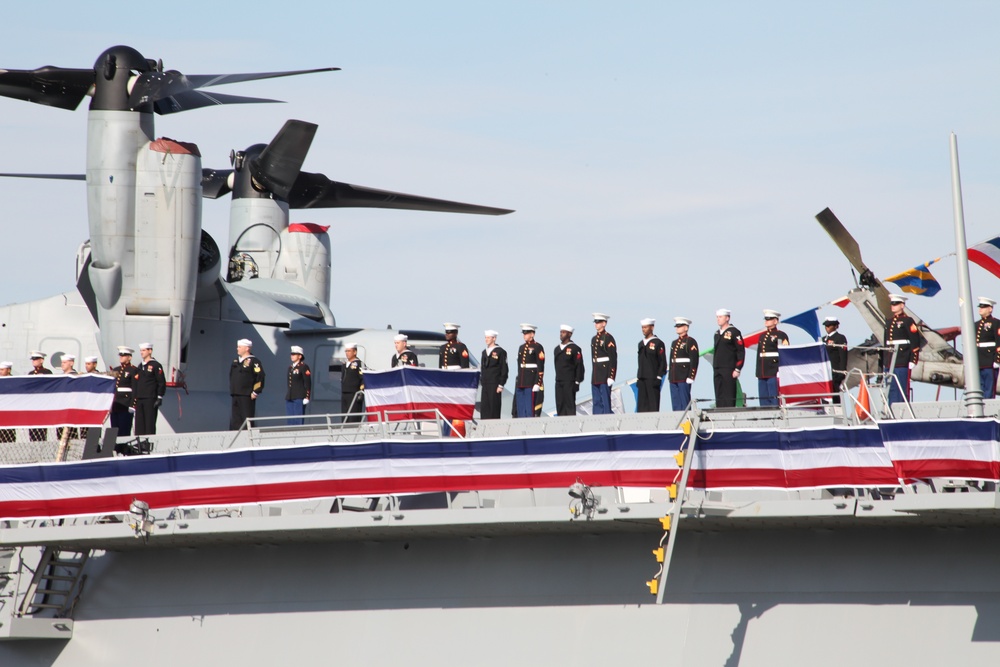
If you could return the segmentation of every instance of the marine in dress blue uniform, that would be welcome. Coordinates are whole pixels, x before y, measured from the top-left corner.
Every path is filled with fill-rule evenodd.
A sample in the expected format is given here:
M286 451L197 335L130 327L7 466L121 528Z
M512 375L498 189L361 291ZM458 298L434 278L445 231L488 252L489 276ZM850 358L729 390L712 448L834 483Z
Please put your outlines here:
M895 376L896 381L890 382L888 398L889 403L901 402L909 397L910 379L910 372L918 360L921 338L915 321L905 313L906 296L896 294L889 294L892 316L887 323L883 339L886 349L883 353L883 366L886 372ZM895 363L891 362L895 353Z
M300 425L304 424L303 416L305 412L305 407L310 403L312 383L311 370L304 360L304 349L299 346L291 346L290 351L290 357L291 363L288 369L287 376L286 403L286 414L290 417L287 421L287 425Z
M32 370L27 373L27 375L48 375L53 374L51 370L44 367L44 362L46 355L40 351L32 351L30 357L32 365ZM29 429L29 441L44 441L48 439L48 430L44 428Z
M446 341L441 347L439 353L439 368L446 369L468 369L470 366L470 354L466 345L458 340L458 332L460 325L453 323L445 323L444 326Z
M515 396L515 409L517 418L540 417L544 396L544 387L543 382L545 359L544 348L534 340L537 326L522 322L521 327L524 343L519 347L517 359L517 378Z
M616 379L618 355L618 349L614 337L605 330L609 316L604 313L595 312L593 315L596 333L591 342L592 378L591 384L592 400L592 411L594 415L612 413L611 400L611 389Z
M978 307L980 319L976 324L976 338L978 365L983 399L990 399L996 397L997 372L1000 366L1000 320L992 316L993 308L997 301L984 297L979 297Z
M789 340L787 334L777 328L780 316L779 312L772 310L764 310L765 331L760 335L757 348L757 355L756 376L758 380L758 399L761 407L778 406L778 393L779 347L789 345Z
M821 340L827 345L827 351L831 366L832 376L831 390L833 394L832 403L840 403L840 392L842 384L846 378L848 358L848 343L846 337L838 331L840 323L837 317L826 317L823 323L827 333Z
M699 360L699 351L697 342L687 334L692 320L684 317L674 317L674 325L677 338L672 342L669 354L669 364L668 377L670 389L671 407L673 411L684 411L691 403L691 388L697 375Z
M137 370L135 366L131 363L133 352L132 348L125 346L119 346L118 351L120 365L111 369L116 383L116 389L110 412L110 425L118 430L118 436L130 436L132 432L133 419L134 411L132 407L134 376Z
M362 414L365 410L364 401L364 376L365 364L357 357L357 344L352 342L348 342L344 345L346 361L342 371L341 394L341 412L348 415L344 420L345 423L358 423L362 421Z

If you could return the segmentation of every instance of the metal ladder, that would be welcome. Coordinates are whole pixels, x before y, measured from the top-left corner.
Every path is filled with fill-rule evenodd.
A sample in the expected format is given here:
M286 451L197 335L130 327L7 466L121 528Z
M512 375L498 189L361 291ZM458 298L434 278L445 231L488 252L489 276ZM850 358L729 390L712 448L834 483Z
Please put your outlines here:
M56 547L46 547L31 582L26 591L17 612L18 616L30 616L46 610L54 610L54 617L61 618L70 616L83 587L86 577L82 572L90 554L90 550L81 551Z

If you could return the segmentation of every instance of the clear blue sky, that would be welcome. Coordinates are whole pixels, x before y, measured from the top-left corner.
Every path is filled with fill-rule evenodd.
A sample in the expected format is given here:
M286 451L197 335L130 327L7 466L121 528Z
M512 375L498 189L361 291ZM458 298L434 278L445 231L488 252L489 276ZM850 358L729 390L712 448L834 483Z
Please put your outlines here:
M460 321L465 340L478 352L483 328L499 329L502 346L517 348L519 321L535 322L541 343L553 346L560 323L576 324L581 345L591 336L590 312L604 310L624 351L623 375L632 376L641 317L658 317L661 337L672 338L671 317L690 316L693 336L710 344L716 307L733 308L733 322L747 333L760 327L763 307L791 315L839 296L852 286L849 267L812 217L829 205L857 238L869 265L883 277L954 250L948 156L948 132L959 134L969 241L1000 235L1000 41L1000 3L846 2L819 7L799 2L473 3L272 3L251 9L229 4L179 2L107 11L76 3L45 12L24 3L7 9L0 67L26 69L48 64L88 68L104 48L121 42L188 74L341 66L342 72L229 86L218 91L283 99L289 104L216 108L157 118L157 134L199 144L206 166L226 166L229 150L268 140L288 117L321 125L305 168L351 183L517 209L500 219L425 213L338 210L293 213L293 220L329 224L334 251L332 307L341 325L438 329L442 321ZM1 182L5 236L0 302L27 301L73 288L75 248L87 237L85 194L80 183ZM0 99L0 171L83 172L86 115ZM957 324L955 261L947 258L933 270L945 288L935 299L914 298L910 303L933 327ZM204 227L224 246L228 233L228 200L205 201ZM836 310L852 343L869 335L858 314ZM974 267L973 292L1000 297L1000 281ZM695 387L695 396L711 396L707 373ZM806 342L804 333L790 328L793 342Z

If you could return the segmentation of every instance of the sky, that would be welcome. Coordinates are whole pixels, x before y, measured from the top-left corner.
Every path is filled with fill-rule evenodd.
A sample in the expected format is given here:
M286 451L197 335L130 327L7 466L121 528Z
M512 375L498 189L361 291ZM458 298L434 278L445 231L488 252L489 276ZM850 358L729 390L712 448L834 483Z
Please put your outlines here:
M477 354L487 327L511 353L520 343L519 322L536 323L541 344L554 347L561 323L577 326L576 341L587 347L593 311L604 311L623 352L620 376L633 377L640 318L655 317L659 336L671 340L673 316L692 318L691 334L708 348L720 306L733 309L733 323L747 334L762 327L762 308L792 315L841 297L854 285L849 265L813 217L830 206L859 242L866 263L882 278L955 250L948 134L958 135L969 243L1000 235L1000 44L995 36L1000 4L987 2L699 3L662 1L622 3L572 2L283 3L266 9L181 1L157 9L105 12L67 1L39 22L36 7L23 2L4 11L9 30L0 46L0 68L89 67L105 48L124 43L187 74L341 67L343 71L219 87L218 92L282 99L287 104L227 106L156 118L158 135L199 144L204 166L228 167L228 151L268 141L289 117L320 124L304 169L361 185L517 210L506 217L343 209L292 212L292 221L329 224L333 253L331 306L339 325L436 330L446 320L462 324L462 337ZM73 288L76 250L88 238L84 187L77 182L0 181L5 250L0 268L0 303L31 301ZM83 173L85 162L86 101L75 113L0 98L0 171ZM944 289L933 299L913 297L909 305L935 328L959 324L955 259L931 267ZM228 199L204 202L203 226L223 247L228 237ZM870 335L857 312L826 306L818 315L839 315L850 343ZM973 293L999 298L1000 281L974 265ZM711 397L711 374L701 373L694 396ZM805 332L788 327L793 344L809 342Z

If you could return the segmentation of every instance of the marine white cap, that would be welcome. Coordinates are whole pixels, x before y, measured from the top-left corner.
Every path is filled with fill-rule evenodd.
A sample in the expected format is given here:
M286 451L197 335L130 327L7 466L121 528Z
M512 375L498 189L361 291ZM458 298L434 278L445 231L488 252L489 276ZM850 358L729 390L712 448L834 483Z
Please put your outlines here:
M489 329L484 331L484 335L488 337L494 337L494 338L498 336L498 332L494 330Z
M87 363L94 363L94 364L98 363L98 357L96 356L88 356L84 358L84 362Z
M690 326L693 320L683 317L674 317L674 327L683 326Z
M118 350L119 355L132 355L134 352L132 348L127 346L118 346L117 350Z
M444 323L443 326L445 331L457 331L460 327L460 325L456 323Z
M991 307L996 306L996 301L992 299L985 297L978 297L978 304L981 306L987 305Z
M609 316L604 313L596 312L592 314L595 322L600 321L609 321Z
M144 342L140 344L138 349L141 350L147 349L150 350L154 349L152 343L146 342ZM243 344L242 341L241 343L237 343L239 344Z
M304 355L304 351L302 347L300 346L291 346L290 349L290 354L293 354Z
M344 343L344 349L353 349L357 350L357 343L356 343L352 341L349 341Z
M30 357L32 359L45 359L46 357L45 353L36 350L31 352Z
M656 320L654 319L656 318L645 318L640 321L640 325L643 326L651 326L655 325Z
M252 347L252 342L250 339L242 338L244 339L239 339L237 342L237 346L241 346ZM144 349L141 346L140 349Z
M395 335L393 340L396 341L408 341L408 336L404 334L398 334L396 335Z
M824 325L830 325L834 324L838 325L840 324L839 319L835 316L829 316L824 319Z
M11 369L13 365L12 362L8 361L2 361L4 362L0 362L0 368L4 368Z
M891 303L897 302L900 303L904 303L907 301L907 297L899 294L893 294L891 293L888 295Z
M731 310L726 308L721 308L716 311L716 316L731 316Z
M773 310L765 309L763 311L764 319L776 319L780 318L780 312Z
M572 333L576 330L571 326L567 324L562 324L560 327L560 331L566 331L570 333Z
M75 355L67 353L61 356L61 360L64 361L70 361L72 362L76 360L76 359Z
M528 331L535 332L537 328L535 325L527 323L520 323L520 331L524 332Z

